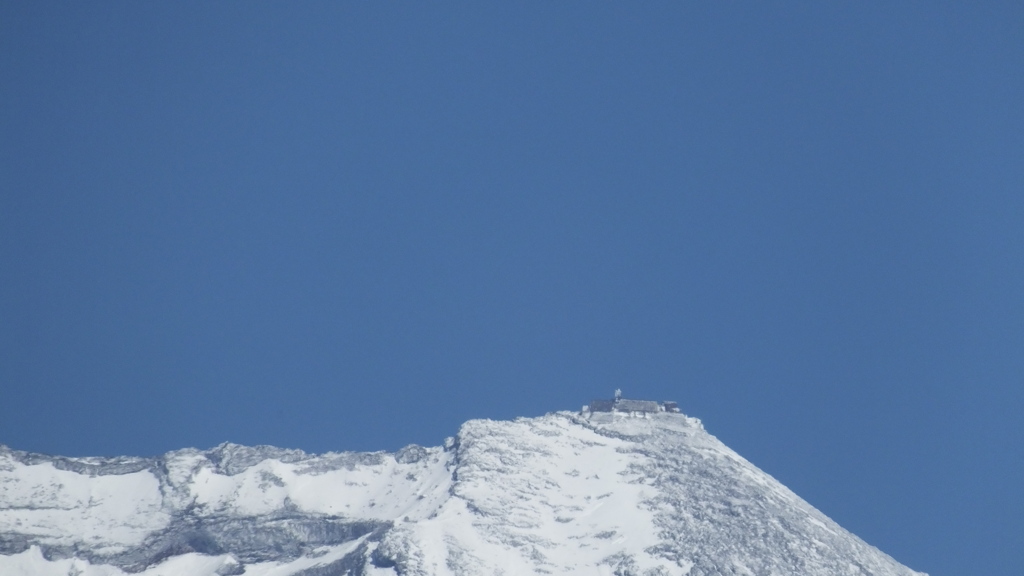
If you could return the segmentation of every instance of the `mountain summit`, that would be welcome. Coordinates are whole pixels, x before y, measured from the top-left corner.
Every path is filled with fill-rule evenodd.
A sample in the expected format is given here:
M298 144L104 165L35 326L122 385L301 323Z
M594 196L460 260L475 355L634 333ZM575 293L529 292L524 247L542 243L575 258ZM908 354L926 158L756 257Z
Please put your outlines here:
M208 451L182 449L158 458L69 458L45 456L0 448L0 574L7 576L120 576L126 573L160 576L504 575L551 574L658 576L764 575L769 576L909 576L918 574L854 536L706 432L698 419L660 407L660 411L588 410L506 421L470 420L440 447L409 446L397 452L307 454L301 451L225 444Z

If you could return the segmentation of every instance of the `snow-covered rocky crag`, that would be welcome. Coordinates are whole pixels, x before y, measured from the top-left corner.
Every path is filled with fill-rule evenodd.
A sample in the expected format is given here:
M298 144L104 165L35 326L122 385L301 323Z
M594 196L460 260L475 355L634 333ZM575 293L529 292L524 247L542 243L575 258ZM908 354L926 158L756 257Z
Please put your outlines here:
M398 452L308 454L295 450L225 444L208 451L185 449L157 458L63 458L20 452L0 446L0 575L119 576L125 574L176 576L495 575L557 574L662 576L666 575L889 576L917 574L848 532L707 433L697 419L668 412L642 414L562 412L511 421L470 420L441 447L408 446Z

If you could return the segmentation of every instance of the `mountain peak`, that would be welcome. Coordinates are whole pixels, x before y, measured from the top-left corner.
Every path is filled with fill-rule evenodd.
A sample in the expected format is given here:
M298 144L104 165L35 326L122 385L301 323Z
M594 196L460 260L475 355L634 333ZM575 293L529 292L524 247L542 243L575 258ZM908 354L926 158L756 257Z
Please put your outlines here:
M849 533L707 433L698 419L665 410L665 402L657 409L592 409L504 421L470 420L443 447L408 446L397 452L307 454L299 450L225 443L209 451L181 450L156 459L65 459L0 450L0 574L117 575L127 573L202 576L230 574L328 576L333 575L606 574L643 576L735 574L908 576L917 574Z

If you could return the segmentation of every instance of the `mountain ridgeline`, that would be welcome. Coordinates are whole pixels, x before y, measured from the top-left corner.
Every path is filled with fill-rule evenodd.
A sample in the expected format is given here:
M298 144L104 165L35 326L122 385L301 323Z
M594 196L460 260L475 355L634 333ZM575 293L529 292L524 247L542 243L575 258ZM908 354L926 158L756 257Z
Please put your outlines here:
M918 574L857 538L711 436L695 418L665 410L560 412L509 421L472 420L439 447L409 446L397 452L310 454L297 450L224 444L208 451L182 449L157 458L69 458L38 455L0 447L0 574L7 576L217 576L370 576L578 574L617 576L793 576L909 576Z

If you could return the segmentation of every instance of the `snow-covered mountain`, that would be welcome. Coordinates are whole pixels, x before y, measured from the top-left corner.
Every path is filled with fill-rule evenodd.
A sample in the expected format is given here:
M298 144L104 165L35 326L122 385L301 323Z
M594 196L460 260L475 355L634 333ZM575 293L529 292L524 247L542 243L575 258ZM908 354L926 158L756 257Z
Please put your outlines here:
M119 576L129 572L152 576L204 576L244 574L248 576L423 575L520 575L533 574L624 575L908 576L917 574L848 532L706 432L697 419L667 412L646 414L561 412L513 421L470 420L440 447L409 446L397 452L307 454L301 451L225 444L208 451L184 449L158 458L63 458L20 452L0 446L0 574L7 576Z

